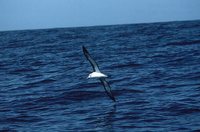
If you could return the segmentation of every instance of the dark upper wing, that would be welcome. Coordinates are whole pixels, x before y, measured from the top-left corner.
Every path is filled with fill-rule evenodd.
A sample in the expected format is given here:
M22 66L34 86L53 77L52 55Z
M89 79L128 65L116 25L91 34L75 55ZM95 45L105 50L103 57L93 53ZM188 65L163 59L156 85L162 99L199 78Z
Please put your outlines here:
M93 70L99 72L99 69L97 64L91 57L89 53L85 47L83 46L82 48L85 56L87 59L87 61L88 59L91 64L93 68Z
M116 101L111 91L111 88L107 81L106 82L105 78L100 78L101 83L102 83L107 94L113 101Z

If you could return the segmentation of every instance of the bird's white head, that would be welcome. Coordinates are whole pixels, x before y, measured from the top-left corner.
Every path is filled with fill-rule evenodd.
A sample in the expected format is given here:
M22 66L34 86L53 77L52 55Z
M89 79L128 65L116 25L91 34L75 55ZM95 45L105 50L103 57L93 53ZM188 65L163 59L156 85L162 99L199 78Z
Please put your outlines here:
M90 73L87 78L88 79L92 77L92 75Z

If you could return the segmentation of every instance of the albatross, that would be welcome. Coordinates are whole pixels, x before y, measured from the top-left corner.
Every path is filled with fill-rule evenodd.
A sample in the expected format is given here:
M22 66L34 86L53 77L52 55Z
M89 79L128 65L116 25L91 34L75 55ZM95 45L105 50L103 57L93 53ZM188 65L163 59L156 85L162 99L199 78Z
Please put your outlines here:
M108 82L107 82L105 78L109 77L108 76L100 72L99 68L96 62L92 58L87 50L84 46L82 46L83 52L87 60L89 61L93 68L93 72L89 74L88 78L87 76L88 80L90 78L98 78L103 85L105 90L105 91L110 98L114 101L116 101L114 96L113 95L111 91L111 88Z

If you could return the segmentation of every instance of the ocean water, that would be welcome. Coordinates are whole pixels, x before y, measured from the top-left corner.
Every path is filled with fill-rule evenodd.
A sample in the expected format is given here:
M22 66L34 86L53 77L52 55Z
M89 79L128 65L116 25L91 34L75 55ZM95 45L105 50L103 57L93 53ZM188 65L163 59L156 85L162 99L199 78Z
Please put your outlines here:
M146 131L200 131L200 21L186 21L184 22L177 22L123 25L91 27L36 30L32 30L0 32L0 131L25 131L30 132L34 131L38 132L73 131ZM83 54L82 49L83 44L87 48L91 55L97 62L101 71L109 76L108 80L117 101L115 102L108 98L104 91L103 87L98 79L87 79L88 74L93 70Z

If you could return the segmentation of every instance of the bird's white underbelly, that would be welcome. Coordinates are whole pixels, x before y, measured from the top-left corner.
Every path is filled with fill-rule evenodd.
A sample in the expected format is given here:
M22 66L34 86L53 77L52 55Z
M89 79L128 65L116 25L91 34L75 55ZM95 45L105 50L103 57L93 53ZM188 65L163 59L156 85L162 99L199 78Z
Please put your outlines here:
M94 72L90 74L91 76L91 78L99 78L106 77L108 76L104 74L99 72Z

